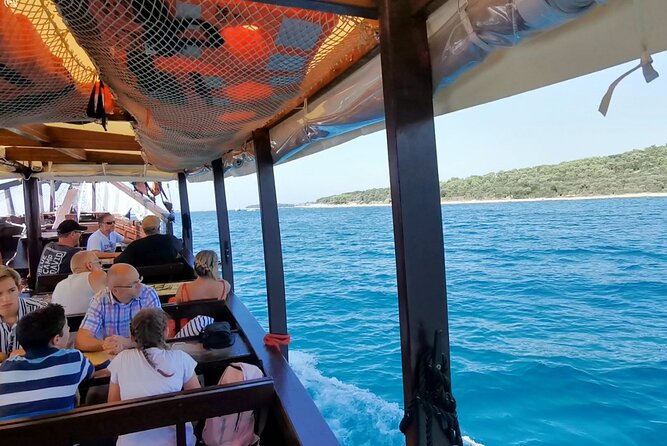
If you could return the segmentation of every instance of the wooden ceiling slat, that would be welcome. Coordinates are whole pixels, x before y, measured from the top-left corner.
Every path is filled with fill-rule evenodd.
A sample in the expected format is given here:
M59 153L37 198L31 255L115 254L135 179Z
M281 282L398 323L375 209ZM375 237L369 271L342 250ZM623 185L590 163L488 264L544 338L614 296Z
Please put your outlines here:
M40 140L34 137L29 137L27 132L23 132L18 135L14 130L4 129L0 129L0 145L19 147L23 146L28 147L52 147L58 149L85 149L141 151L141 147L133 136L102 132L43 126L46 128L43 135L48 135L49 140ZM37 136L39 134L33 129L33 136ZM22 129L29 126L23 126Z
M8 128L9 131L25 138L33 141L37 141L43 143L48 143L51 138L49 134L49 129L46 125L40 124L34 124L30 125L24 125L19 127L13 128Z
M7 160L24 161L35 161L59 163L81 163L81 162L102 164L101 163L134 165L142 165L146 163L140 155L121 153L113 153L98 151L73 151L69 152L54 150L51 148L5 147L5 157ZM86 157L81 160L81 156Z

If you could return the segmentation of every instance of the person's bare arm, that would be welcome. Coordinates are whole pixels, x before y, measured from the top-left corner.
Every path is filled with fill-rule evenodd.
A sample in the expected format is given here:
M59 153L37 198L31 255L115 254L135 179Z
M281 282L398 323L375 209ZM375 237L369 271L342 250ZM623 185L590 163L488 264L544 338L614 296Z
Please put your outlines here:
M82 351L99 351L103 350L103 340L100 340L94 337L93 333L89 329L80 328L78 331L75 344L76 348Z
M196 374L193 374L191 378L184 384L183 389L186 390L196 389L201 388L201 386Z
M109 388L107 402L112 402L121 401L119 384L115 383L109 383Z
M106 287L106 272L99 270L101 271L93 271L89 274L88 279L90 285L92 289L95 293Z

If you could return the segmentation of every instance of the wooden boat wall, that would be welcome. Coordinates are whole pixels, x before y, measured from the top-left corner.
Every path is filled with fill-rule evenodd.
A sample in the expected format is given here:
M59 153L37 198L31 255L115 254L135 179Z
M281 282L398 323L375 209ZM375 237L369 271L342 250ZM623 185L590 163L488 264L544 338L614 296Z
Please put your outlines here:
M437 352L445 391L449 398L449 349L442 227L437 186L433 117L541 87L636 59L647 82L656 78L649 55L667 49L667 4L662 0L392 0L5 0L0 6L0 178L21 178L26 196L26 220L35 221L37 180L179 181L185 240L191 245L192 232L187 203L187 181L214 180L223 274L233 283L232 256L223 177L258 173L271 333L286 334L285 295L273 165L306 156L384 127L388 134L402 345L407 444L426 445L424 425L416 415L425 409L411 407L419 391L419 368L426 352ZM65 444L74 440L77 429L93 436L101 433L93 422L121 418L111 434L259 407L270 409L267 444L338 444L286 361L287 348L277 351L261 343L263 332L239 300L232 298L228 316L248 342L253 360L261 363L269 379L232 389L214 388L164 399L137 402L0 425L3 438L42 439L46 428ZM436 444L461 443L452 397L447 408L448 430L437 433ZM28 227L30 241L39 236L39 228ZM136 418L147 407L152 415L144 420Z

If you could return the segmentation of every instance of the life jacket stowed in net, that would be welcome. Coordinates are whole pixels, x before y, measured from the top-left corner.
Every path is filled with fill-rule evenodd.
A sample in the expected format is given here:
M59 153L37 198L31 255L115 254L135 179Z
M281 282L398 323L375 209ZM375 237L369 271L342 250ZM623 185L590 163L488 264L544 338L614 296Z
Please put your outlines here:
M258 445L260 437L255 433L255 416L254 411L246 411L207 419L203 431L202 438L207 446L245 446ZM237 362L231 364L226 368L221 377L218 384L232 384L254 379L262 378L264 374L258 367L250 364Z

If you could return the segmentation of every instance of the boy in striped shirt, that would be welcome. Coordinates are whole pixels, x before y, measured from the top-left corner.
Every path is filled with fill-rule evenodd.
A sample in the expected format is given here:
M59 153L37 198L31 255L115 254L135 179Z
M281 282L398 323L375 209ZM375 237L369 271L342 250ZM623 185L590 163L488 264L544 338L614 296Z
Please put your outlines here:
M0 420L4 420L53 413L73 409L76 404L76 394L79 384L84 380L91 377L94 371L92 364L79 350L65 349L69 332L63 307L57 304L52 304L27 314L19 320L16 333L19 343L25 351L25 356L15 356L3 362L0 366Z

